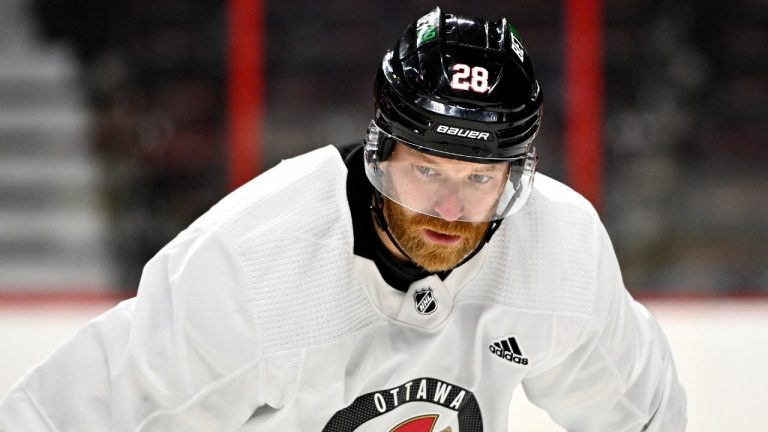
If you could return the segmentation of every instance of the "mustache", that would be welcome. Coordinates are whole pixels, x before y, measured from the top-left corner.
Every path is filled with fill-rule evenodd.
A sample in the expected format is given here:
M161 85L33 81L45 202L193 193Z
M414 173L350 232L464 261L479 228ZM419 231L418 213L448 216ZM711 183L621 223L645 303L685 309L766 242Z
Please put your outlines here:
M438 218L421 214L415 214L410 217L410 224L417 228L425 228L443 234L453 236L465 236L473 234L486 229L488 224L484 222L477 222L455 221L451 222Z

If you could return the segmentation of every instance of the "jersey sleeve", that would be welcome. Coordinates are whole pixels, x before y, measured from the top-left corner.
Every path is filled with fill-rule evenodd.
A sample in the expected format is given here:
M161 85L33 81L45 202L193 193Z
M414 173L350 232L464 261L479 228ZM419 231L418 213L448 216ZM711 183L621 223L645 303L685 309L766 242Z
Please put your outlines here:
M546 411L559 424L570 431L662 431L667 432L684 431L686 422L686 395L678 380L668 343L655 318L639 303L634 300L624 287L612 245L602 225L598 220L597 241L599 261L596 268L598 285L592 316L588 318L573 346L567 348L554 365L523 380L523 386L529 400ZM555 329L564 333L572 329ZM565 318L562 322L574 322Z
M214 233L174 240L146 265L136 297L120 304L89 323L45 361L22 378L0 403L0 430L6 432L69 431L197 431L232 430L243 424L259 406L263 404L264 368L254 319L248 307L247 286L237 258L224 240Z

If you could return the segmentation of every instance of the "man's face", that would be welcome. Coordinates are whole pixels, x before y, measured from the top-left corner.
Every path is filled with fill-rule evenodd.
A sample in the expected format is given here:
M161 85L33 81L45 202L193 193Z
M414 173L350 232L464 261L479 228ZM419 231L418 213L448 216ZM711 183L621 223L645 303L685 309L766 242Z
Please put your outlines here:
M386 165L397 200L401 205L387 198L384 203L384 213L393 236L400 246L416 264L432 272L449 270L457 265L480 244L489 225L488 216L494 212L497 201L507 179L508 163L490 164L480 164L426 155L402 144L397 144Z
M485 222L495 213L499 198L508 179L509 166L507 162L490 164L469 162L439 157L425 154L398 142L387 161L381 164L388 174L387 188L391 191L386 195L405 207L420 213L433 216L450 222L454 221Z

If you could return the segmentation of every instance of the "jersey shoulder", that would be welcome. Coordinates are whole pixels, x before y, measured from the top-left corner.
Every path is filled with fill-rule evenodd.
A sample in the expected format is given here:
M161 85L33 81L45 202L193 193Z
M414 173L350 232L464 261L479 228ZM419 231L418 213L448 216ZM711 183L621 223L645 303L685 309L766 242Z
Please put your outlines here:
M378 319L355 279L352 223L346 195L347 170L336 148L328 146L294 158L286 160L262 174L226 197L195 222L177 239L184 249L181 253L187 255L204 254L211 245L204 240L212 237L225 246L207 254L225 255L218 258L222 265L206 271L230 275L239 282L231 290L218 295L231 297L255 321L264 354L284 352L330 341L348 334ZM184 263L190 259L178 259Z
M504 220L499 230L488 246L488 255L484 271L472 290L467 293L476 299L521 309L588 316L593 310L597 284L597 276L600 257L600 222L596 211L586 199L569 187L549 177L537 173L531 195L523 209Z
M340 224L349 226L344 219L349 218L345 191L347 170L337 150L330 145L293 158L287 159L256 177L222 199L185 230L194 235L202 231L221 231L229 237L235 239L256 235L262 237L290 236L321 237L326 240L345 242L350 240L351 232L338 238L329 235L326 228Z
M555 207L568 208L573 211L581 213L590 218L599 218L593 206L587 199L570 187L563 183L541 173L537 173L535 177L533 188L525 209L534 211L539 210L538 207Z

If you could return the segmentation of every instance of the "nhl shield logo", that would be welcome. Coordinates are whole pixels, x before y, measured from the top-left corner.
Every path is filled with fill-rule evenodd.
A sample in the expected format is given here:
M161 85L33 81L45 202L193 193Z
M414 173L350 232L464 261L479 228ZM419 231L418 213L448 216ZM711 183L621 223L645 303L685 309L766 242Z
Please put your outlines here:
M417 312L423 315L427 315L432 314L436 310L438 305L431 288L424 288L416 290L414 295L414 299Z

